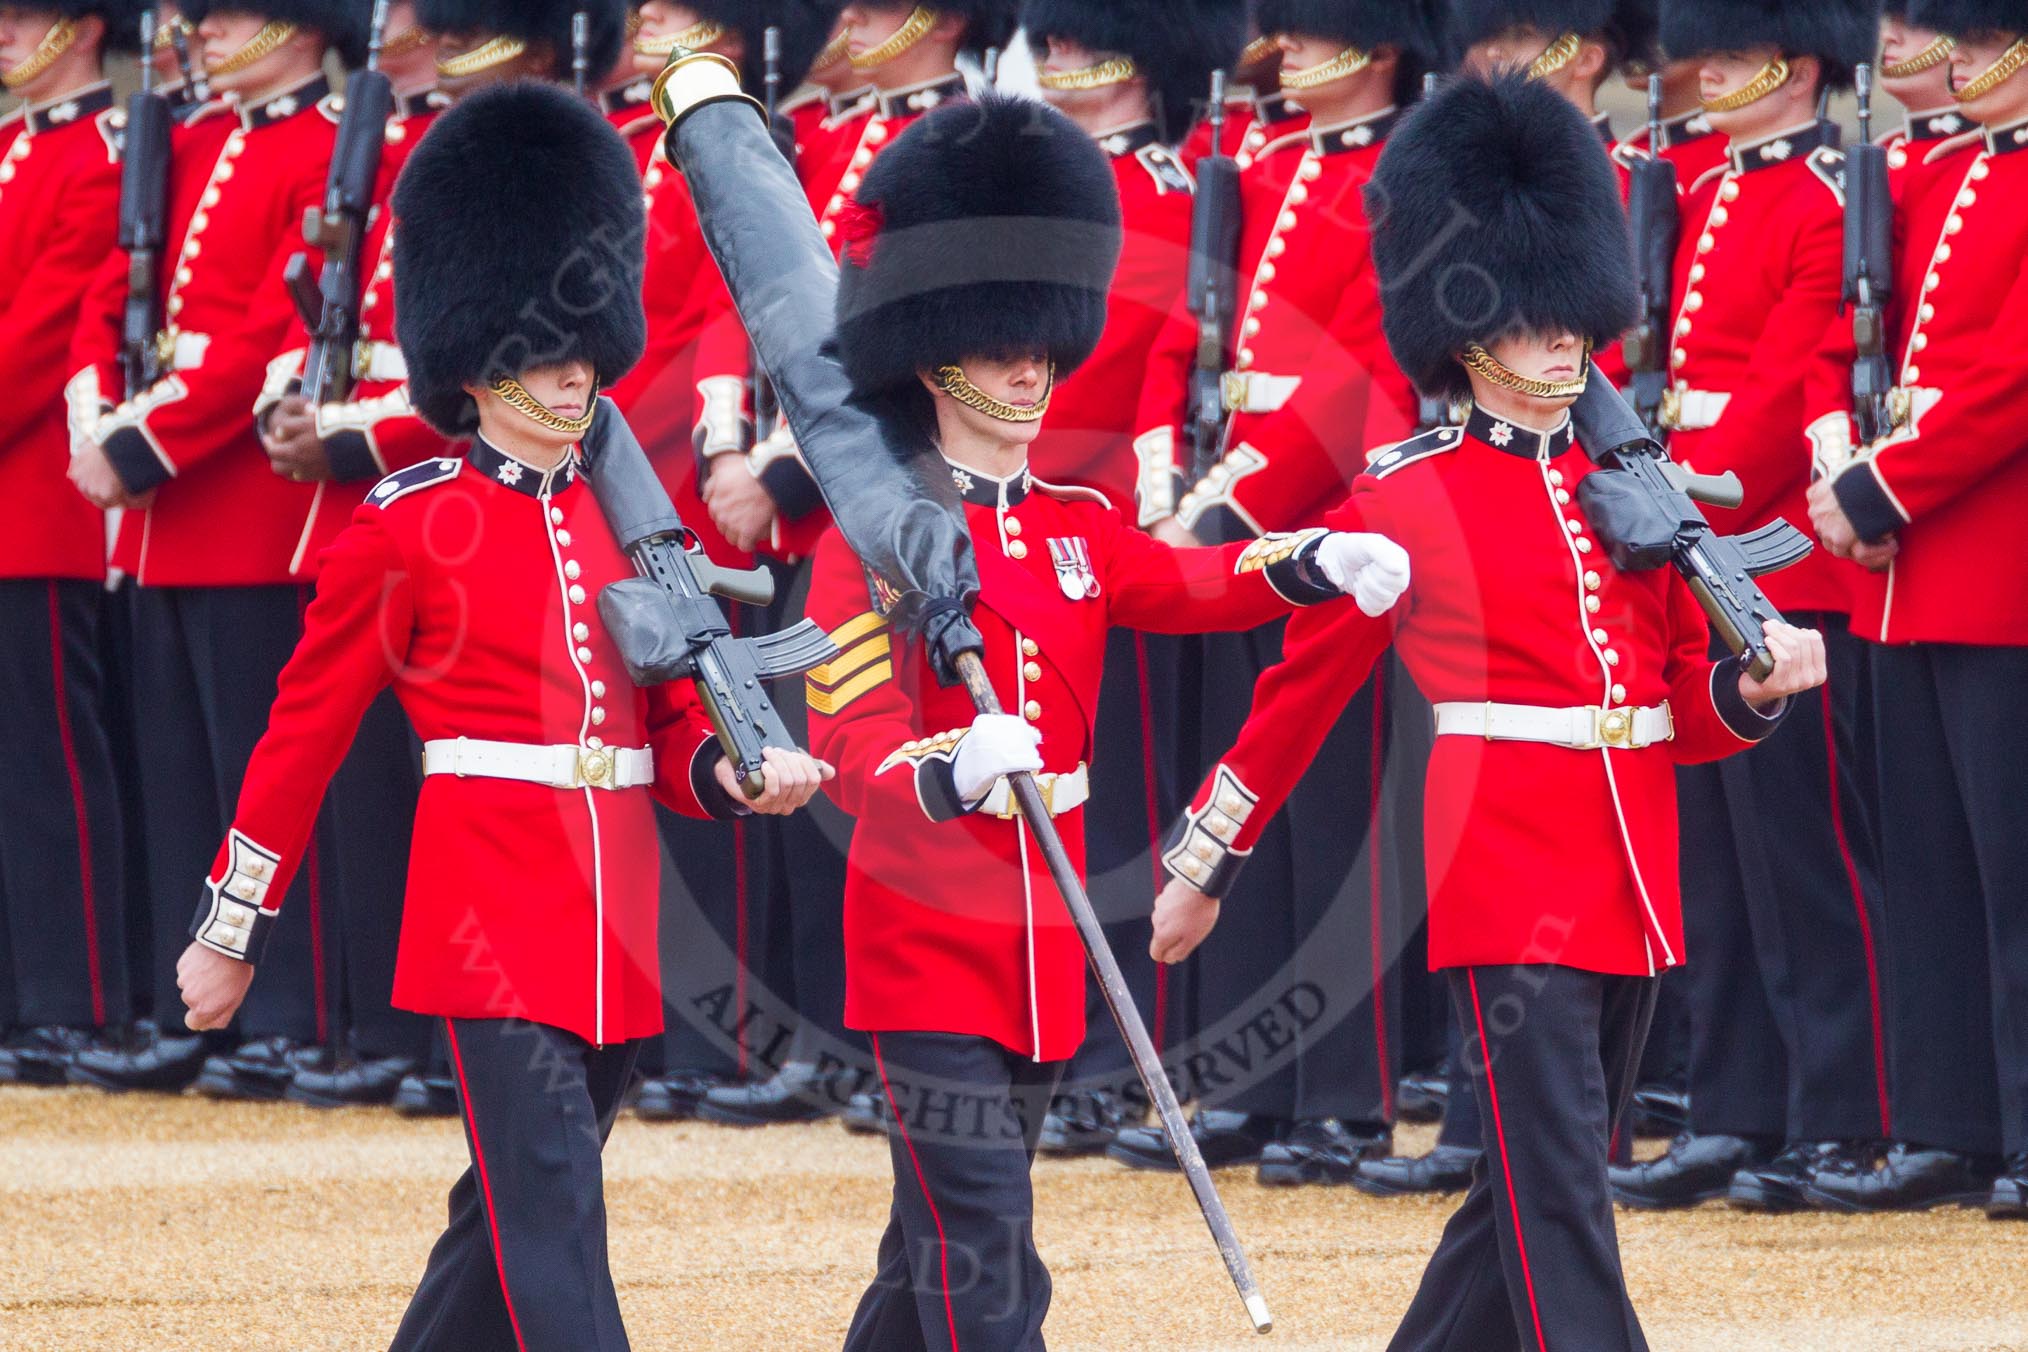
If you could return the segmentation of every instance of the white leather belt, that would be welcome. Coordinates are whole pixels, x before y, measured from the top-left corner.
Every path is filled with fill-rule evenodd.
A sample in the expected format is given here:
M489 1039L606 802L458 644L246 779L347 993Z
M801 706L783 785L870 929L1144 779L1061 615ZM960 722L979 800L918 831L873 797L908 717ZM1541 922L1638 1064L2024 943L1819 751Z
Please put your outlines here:
M1731 393L1675 388L1664 392L1661 414L1664 425L1673 430L1706 430L1716 425L1725 413L1732 397Z
M558 789L596 788L614 790L646 785L653 781L653 761L651 749L611 748L590 749L573 745L538 745L459 738L427 741L424 746L423 774L502 779L534 783Z
M1228 371L1221 377L1221 394L1224 407L1229 412L1264 413L1279 411L1289 401L1301 383L1300 376L1279 376L1257 371Z
M402 382L408 379L408 371L404 357L398 345L380 340L362 340L354 346L353 374L356 380L381 382Z
M1562 708L1489 703L1441 703L1435 706L1437 734L1481 737L1490 741L1528 741L1584 750L1603 748L1635 749L1673 740L1673 715L1667 702L1654 707L1604 709L1598 706Z
M1064 815L1086 803L1090 797L1088 767L1081 764L1076 771L1062 774L1043 773L1035 776L1047 811L1052 818ZM981 813L1008 819L1018 816L1020 811L1007 780L1003 777L995 783L977 810Z

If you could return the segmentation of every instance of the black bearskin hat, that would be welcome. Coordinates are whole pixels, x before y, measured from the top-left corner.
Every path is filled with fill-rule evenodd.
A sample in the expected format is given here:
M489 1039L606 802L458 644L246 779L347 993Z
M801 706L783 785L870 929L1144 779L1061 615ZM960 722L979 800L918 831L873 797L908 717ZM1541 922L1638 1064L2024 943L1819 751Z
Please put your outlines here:
M1444 0L1444 41L1454 62L1473 46L1516 27L1529 27L1551 38L1571 33L1584 37L1616 38L1614 0Z
M1660 70L1667 60L1660 41L1660 0L1617 0L1610 26L1623 63L1652 72Z
M1123 243L1121 216L1113 170L1091 137L1058 111L1031 101L988 94L982 101L949 103L915 123L876 158L844 219L837 326L840 355L856 392L866 396L904 392L915 385L917 372L970 357L1047 350L1062 376L1089 358L1105 328L1108 293Z
M691 0L691 7L706 21L723 24L741 35L745 51L741 73L744 90L757 99L765 98L765 69L764 36L769 26L781 30L781 95L786 96L804 81L814 60L827 44L843 6L842 0Z
M181 0L179 11L193 27L203 22L214 9L220 12L245 11L267 20L298 25L322 33L347 68L362 66L366 58L373 0L235 0L230 4L215 4L210 0Z
M647 340L642 295L645 213L634 153L591 105L564 89L536 81L516 81L478 91L441 116L418 144L394 192L397 335L408 366L410 398L421 417L446 435L465 435L475 424L475 404L462 388L575 357L589 361L603 386L617 381L639 360Z
M1907 7L1909 21L1925 29L1954 36L1989 33L2028 34L2028 0L1911 0Z
M1850 83L1856 65L1874 60L1880 41L1881 0L1684 0L1666 0L1662 17L1662 43L1674 59L1687 59L1715 52L1734 52L1758 46L1772 46L1789 56L1815 56L1823 63L1826 83L1839 87Z
M1486 345L1513 333L1569 330L1602 346L1616 340L1636 317L1637 297L1629 229L1614 172L1589 121L1556 90L1515 72L1490 79L1459 76L1410 114L1389 138L1366 192L1386 336L1397 363L1427 396L1462 399L1470 388L1456 355L1473 343Z
M1148 84L1163 140L1174 144L1184 138L1208 101L1212 73L1232 66L1247 39L1247 16L1241 0L1112 0L1100 5L1088 0L1026 0L1021 12L1022 23L1039 58L1045 38L1068 38L1094 51L1130 56Z
M553 76L566 78L572 70L574 14L581 10L588 13L588 70L594 85L617 65L626 42L632 6L625 0L417 0L418 21L428 30L439 33L479 33L547 44L554 54Z
M942 0L930 7L943 14L960 14L969 21L962 49L976 58L982 59L987 49L1005 49L1012 39L1019 25L1020 0Z
M1390 45L1399 51L1396 85L1397 101L1405 105L1418 97L1424 73L1440 64L1441 53L1429 13L1430 0L1259 0L1256 10L1259 29L1265 34L1289 33L1327 39L1368 50Z
M136 54L139 50L141 13L150 6L134 0L58 0L53 8L63 18L75 21L90 16L100 17L107 29L100 50L106 53Z

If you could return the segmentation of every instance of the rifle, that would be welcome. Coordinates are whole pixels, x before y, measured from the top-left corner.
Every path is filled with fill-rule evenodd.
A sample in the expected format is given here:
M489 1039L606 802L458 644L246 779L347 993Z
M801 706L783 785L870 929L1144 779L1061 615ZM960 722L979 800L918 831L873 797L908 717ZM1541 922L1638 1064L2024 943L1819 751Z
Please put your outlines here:
M132 399L152 386L161 377L171 354L164 351L164 315L160 273L161 256L166 242L168 173L170 164L172 111L168 100L157 92L153 56L156 31L156 11L150 7L141 13L141 88L129 98L122 153L118 244L128 255L128 285L122 313L121 362L126 398Z
M1217 70L1212 77L1209 116L1213 139L1211 152L1200 162L1195 196L1187 283L1198 325L1198 346L1190 390L1191 452L1190 473L1193 483L1214 468L1221 457L1227 425L1224 379L1229 367L1229 336L1237 319L1237 282L1241 221L1240 171L1235 159L1223 153L1226 93L1226 73Z
M192 29L188 21L180 16L170 27L170 41L175 52L181 74L195 104L210 102L211 95L207 77L201 62L193 62L188 41Z
M1894 370L1888 355L1886 311L1892 299L1893 271L1892 235L1893 213L1885 149L1873 143L1871 128L1872 66L1863 63L1856 71L1860 135L1858 143L1846 151L1843 303L1851 307L1857 351L1852 373L1852 389L1861 443L1870 443L1889 433L1896 422L1893 414Z
M581 442L593 495L640 576L610 585L599 595L598 609L636 684L646 687L681 679L692 680L728 759L749 798L764 792L764 748L796 746L762 683L800 675L840 655L837 647L815 623L806 619L791 628L756 639L736 639L715 597L763 608L773 600L774 578L764 570L741 572L722 568L686 546L693 541L629 425L610 398L600 397L592 425Z
M587 97L589 80L589 27L590 17L588 11L578 10L573 13L571 22L572 40L572 72L574 93L581 99Z
M1697 504L1737 508L1744 496L1737 474L1696 475L1677 465L1608 382L1593 378L1571 409L1581 443L1599 469L1583 478L1578 487L1579 500L1617 568L1634 572L1672 564L1686 581L1719 636L1756 679L1766 678L1775 665L1764 638L1766 625L1783 618L1753 579L1800 562L1815 546L1792 525L1779 519L1746 536L1719 536Z
M779 101L781 78L781 29L770 25L764 33L764 107L767 127L793 165L794 136L779 125ZM749 345L749 386L756 444L766 441L773 433L780 414L773 383L763 368L758 350Z
M392 83L378 67L390 0L375 0L366 67L349 75L323 204L305 212L304 240L323 255L319 279L313 283L308 255L296 254L286 266L284 280L311 335L300 390L312 406L345 399L353 388L363 286L362 254L375 201L387 126L393 111Z
M1649 156L1632 164L1629 215L1633 234L1640 300L1638 324L1625 335L1623 349L1633 377L1634 408L1652 436L1664 436L1662 412L1668 382L1673 271L1680 230L1676 165L1662 155L1663 79L1658 73L1648 79Z

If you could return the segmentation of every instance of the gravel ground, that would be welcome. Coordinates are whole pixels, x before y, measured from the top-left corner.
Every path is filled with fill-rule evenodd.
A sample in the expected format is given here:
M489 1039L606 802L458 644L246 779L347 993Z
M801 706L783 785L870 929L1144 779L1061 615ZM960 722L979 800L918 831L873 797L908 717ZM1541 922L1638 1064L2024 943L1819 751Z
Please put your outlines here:
M384 1112L214 1105L198 1100L0 1088L0 1348L7 1352L225 1352L384 1348L442 1221L445 1191L466 1160L455 1122L408 1123ZM1057 1285L1048 1331L1052 1349L1380 1349L1407 1302L1452 1203L1447 1199L1376 1202L1348 1189L1261 1190L1243 1170L1221 1175L1222 1189L1279 1320L1271 1338L1253 1338L1180 1180L1132 1173L1103 1162L1045 1163L1038 1169L1040 1243ZM884 1146L827 1125L745 1132L692 1125L653 1126L625 1118L607 1153L613 1263L635 1348L835 1349L869 1273L890 1190ZM1710 1206L1688 1214L1620 1216L1628 1278L1656 1349L2028 1351L2028 1228L1994 1225L1974 1211L1874 1218L1752 1217ZM1401 1145L1420 1150L1429 1130L1408 1130Z

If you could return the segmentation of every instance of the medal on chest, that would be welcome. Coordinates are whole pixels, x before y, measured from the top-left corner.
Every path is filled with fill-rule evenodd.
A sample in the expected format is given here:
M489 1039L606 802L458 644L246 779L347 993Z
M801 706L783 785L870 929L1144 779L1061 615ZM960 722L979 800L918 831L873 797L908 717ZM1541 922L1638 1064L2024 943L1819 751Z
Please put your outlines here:
M1095 599L1100 595L1101 587L1091 563L1087 539L1083 537L1050 538L1048 543L1060 587L1064 595L1071 601Z

